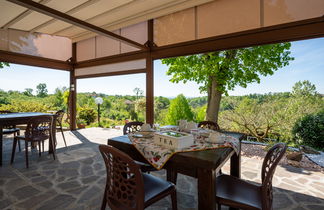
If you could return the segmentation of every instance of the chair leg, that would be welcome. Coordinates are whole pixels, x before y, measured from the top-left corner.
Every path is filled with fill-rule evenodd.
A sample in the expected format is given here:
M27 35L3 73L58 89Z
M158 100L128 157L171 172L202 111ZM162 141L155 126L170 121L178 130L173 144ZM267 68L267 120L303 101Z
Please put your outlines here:
M41 157L41 141L38 141L39 151L39 157Z
M55 147L53 141L49 140L49 144L51 144L52 152L54 160L56 159L55 156Z
M63 138L65 145L66 148L67 146L65 138L63 131L62 125L60 128Z
M221 204L218 204L218 208L216 209L221 210Z
M16 138L17 134L19 136L20 135L20 131L18 131L14 133L14 138ZM21 152L21 147L20 142L18 139L18 144L19 152Z
M106 208L107 201L106 194L107 190L106 192L106 187L104 193L104 194L101 207L101 210L105 210Z
M25 141L25 154L26 168L29 168L28 157L28 141Z
M13 163L16 149L17 141L19 142L20 141L16 139L18 138L15 137L13 143L13 145L11 157L11 165Z
M21 147L20 140L18 140L18 144L19 152L21 152Z
M177 194L175 189L171 194L172 208L172 210L177 210Z
M44 153L44 141L42 141L42 149Z

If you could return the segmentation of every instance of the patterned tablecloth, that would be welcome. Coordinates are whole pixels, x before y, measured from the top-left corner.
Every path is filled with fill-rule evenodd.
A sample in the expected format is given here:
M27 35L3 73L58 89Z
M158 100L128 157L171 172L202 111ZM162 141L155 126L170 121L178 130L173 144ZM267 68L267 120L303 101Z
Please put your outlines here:
M152 166L159 170L163 167L166 162L175 154L181 152L185 152L205 150L214 149L224 147L232 147L236 153L239 153L239 140L231 136L223 134L223 139L225 140L223 144L209 143L211 142L206 141L206 138L200 137L196 137L193 145L189 147L181 149L171 149L163 147L154 143L153 138L140 138L132 134L128 134L129 138L132 143L135 147L147 160Z

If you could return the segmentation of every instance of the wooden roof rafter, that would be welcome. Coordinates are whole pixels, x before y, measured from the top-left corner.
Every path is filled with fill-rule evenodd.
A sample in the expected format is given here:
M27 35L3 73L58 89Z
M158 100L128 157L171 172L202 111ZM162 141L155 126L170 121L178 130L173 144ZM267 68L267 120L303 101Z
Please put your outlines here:
M134 41L124 37L116 34L94 25L73 17L64 13L41 4L35 2L30 0L6 0L8 1L15 4L25 7L38 12L49 16L60 20L66 22L95 33L120 41L126 44L143 50L147 50L148 48L146 46Z

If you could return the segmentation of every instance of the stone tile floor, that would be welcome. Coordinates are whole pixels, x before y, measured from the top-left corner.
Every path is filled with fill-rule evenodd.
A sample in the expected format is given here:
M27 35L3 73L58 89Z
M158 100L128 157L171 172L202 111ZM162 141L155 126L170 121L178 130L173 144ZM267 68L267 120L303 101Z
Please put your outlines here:
M78 210L89 209L100 209L100 206L104 188L105 180L105 170L102 159L98 150L98 144L106 144L108 138L121 135L123 131L114 129L90 128L71 132L66 130L65 135L69 146L65 148L61 134L57 133L58 146L57 153L57 159L53 161L53 157L45 153L39 159L36 149L30 155L30 169L25 169L24 152L17 152L14 164L9 165L12 145L12 141L10 136L6 136L4 143L4 165L0 169L0 209L35 209L40 210L63 209L74 209ZM278 166L273 182L274 190L274 209L324 209L324 177L322 172L308 171L290 166ZM178 204L179 209L197 209L197 184L195 179L187 176L179 175L177 186ZM260 174L262 161L254 158L242 157L242 178L255 182L260 183ZM148 209L154 210L171 209L170 200L165 198ZM165 171L163 171L151 173L165 179ZM223 170L226 174L229 170L229 164L226 164Z

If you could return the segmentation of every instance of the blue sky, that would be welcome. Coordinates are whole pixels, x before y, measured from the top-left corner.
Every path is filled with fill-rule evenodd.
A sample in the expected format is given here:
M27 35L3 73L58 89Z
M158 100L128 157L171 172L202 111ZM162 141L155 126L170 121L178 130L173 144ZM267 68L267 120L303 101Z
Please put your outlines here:
M292 42L291 54L295 59L290 65L276 71L272 76L262 77L260 84L255 83L249 84L247 88L236 87L234 91L229 92L230 95L243 95L253 93L283 92L291 91L293 84L301 80L308 80L315 84L318 92L324 93L324 38L316 39L294 42ZM69 73L64 71L48 69L19 65L11 64L10 67L0 70L0 89L7 91L12 90L22 91L26 88L33 88L35 93L36 86L40 83L46 83L49 93L53 93L56 87L69 86ZM133 75L105 77L88 79L82 79L78 80L77 92L90 92L105 93L111 95L119 94L124 95L128 94L133 95L133 90L136 86L145 91L145 74L133 74ZM198 89L199 86L193 82L174 84L168 81L171 77L165 75L167 67L158 60L154 62L155 73L154 82L156 96L174 97L181 93L188 97L202 96L207 94L201 94Z

